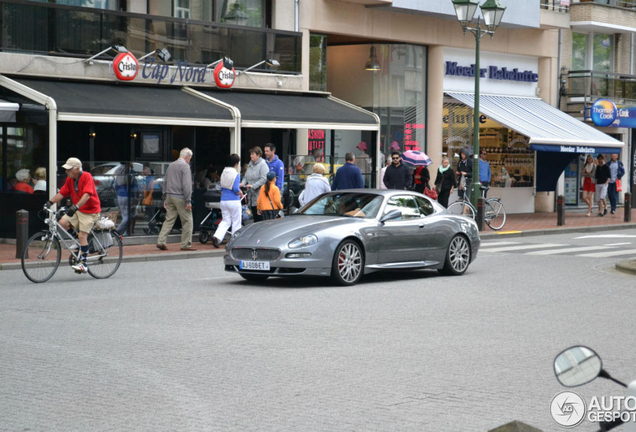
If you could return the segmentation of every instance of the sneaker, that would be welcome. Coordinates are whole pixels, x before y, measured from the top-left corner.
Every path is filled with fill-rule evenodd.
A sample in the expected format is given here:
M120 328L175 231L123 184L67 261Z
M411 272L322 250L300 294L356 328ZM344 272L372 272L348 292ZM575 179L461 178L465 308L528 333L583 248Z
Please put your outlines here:
M608 213L607 209L605 209L603 215L607 215L607 211Z
M85 263L81 262L78 263L73 265L70 267L76 271L76 272L81 273L87 273L87 267Z
M601 212L599 212L597 216L599 217L603 217L605 215Z
M611 210L611 214L615 214L616 211L615 210Z

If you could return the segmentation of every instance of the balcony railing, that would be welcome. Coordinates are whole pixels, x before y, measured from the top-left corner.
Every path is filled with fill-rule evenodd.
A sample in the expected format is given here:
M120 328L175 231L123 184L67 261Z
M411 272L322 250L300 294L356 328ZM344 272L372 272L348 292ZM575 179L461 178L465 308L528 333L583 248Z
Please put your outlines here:
M578 3L592 3L596 4L607 5L620 8L632 9L636 9L636 0L579 0ZM574 1L571 2L574 3Z
M586 70L588 71L571 71L566 75L562 76L563 80L561 92L565 96L572 98L585 98L582 100L588 102L600 98L608 98L618 100L628 100L636 103L636 76Z
M569 3L571 2L560 0L541 0L541 6L540 4L541 9L565 13L569 13Z
M0 0L0 22L2 26L0 37L0 50L55 55L89 57L113 45L123 45L130 51L139 56L157 49L166 48L171 53L173 60L186 60L191 64L208 64L224 56L231 57L236 68L246 68L268 58L275 58L281 63L278 72L299 73L301 68L301 33L179 19L113 11L64 6L55 4L29 2L22 0Z

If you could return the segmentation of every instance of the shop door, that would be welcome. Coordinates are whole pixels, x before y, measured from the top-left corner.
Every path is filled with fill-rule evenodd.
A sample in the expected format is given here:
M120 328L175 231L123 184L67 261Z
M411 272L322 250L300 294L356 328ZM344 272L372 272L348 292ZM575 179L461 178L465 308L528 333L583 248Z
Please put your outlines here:
M566 167L564 172L565 194L565 205L577 206L579 202L579 172L580 156L576 155Z

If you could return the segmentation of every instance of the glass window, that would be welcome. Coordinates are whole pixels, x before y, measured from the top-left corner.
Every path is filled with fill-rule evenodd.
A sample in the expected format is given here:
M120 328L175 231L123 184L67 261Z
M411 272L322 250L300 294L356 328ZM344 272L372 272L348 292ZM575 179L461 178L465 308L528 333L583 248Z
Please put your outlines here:
M604 34L595 34L593 37L593 70L598 71L611 72L613 68L612 59L613 46L614 39L612 35Z
M256 27L264 27L264 21L265 0L221 0L218 2L219 6L217 13L217 21L229 24Z
M422 215L427 216L433 214L435 211L434 207L429 200L419 197L415 197L419 210Z
M577 33L573 33L572 48L572 70L574 71L587 69L586 62L587 38L586 34Z
M302 209L298 214L311 215L325 215L349 217L370 218L375 218L382 203L382 196L371 194L349 193L333 194L328 194L310 204L308 207Z
M419 219L420 217L419 207L412 196L396 196L390 198L385 209L385 214L393 210L400 210L402 214L402 220Z
M310 90L315 91L327 91L327 36L311 34L310 39L310 69L309 73L310 81Z
M190 0L174 0L174 17L186 19L190 19Z

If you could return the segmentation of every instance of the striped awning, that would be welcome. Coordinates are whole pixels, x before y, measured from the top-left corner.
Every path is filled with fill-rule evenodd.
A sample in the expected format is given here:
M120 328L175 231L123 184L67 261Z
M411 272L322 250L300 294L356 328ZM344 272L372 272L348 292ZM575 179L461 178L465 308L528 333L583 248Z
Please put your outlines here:
M517 132L528 137L531 150L540 151L550 151L566 153L620 153L625 144L551 106L538 98L489 95L481 94L479 109L480 113ZM474 93L446 92L447 95L474 109Z

